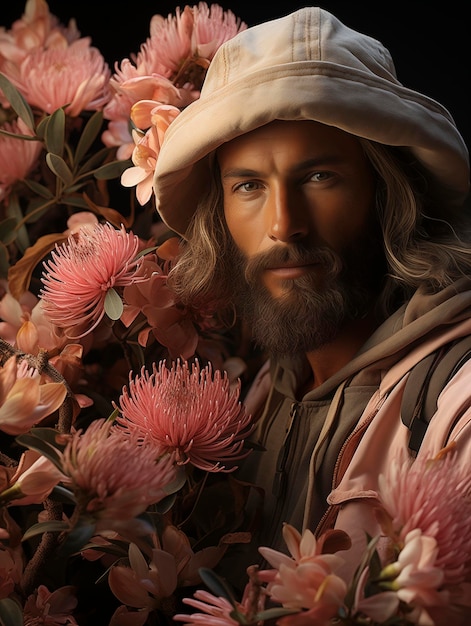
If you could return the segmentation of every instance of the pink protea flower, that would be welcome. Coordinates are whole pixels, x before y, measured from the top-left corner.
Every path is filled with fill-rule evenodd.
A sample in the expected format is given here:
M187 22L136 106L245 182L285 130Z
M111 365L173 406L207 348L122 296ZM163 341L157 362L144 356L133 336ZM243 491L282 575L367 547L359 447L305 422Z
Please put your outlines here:
M68 479L77 499L82 514L92 517L98 530L111 530L125 527L127 522L144 512L151 504L155 504L168 494L165 488L171 484L176 476L175 466L171 455L166 455L157 461L154 447L138 444L138 435L123 436L122 432L114 428L111 420L96 419L84 432L80 430L73 432L61 456L61 470Z
M166 18L160 15L152 16L150 27L150 37L142 46L137 58L137 67L146 69L146 74L157 73L167 77L174 77L181 74L180 84L191 82L191 76L184 77L181 69L186 65L184 61L205 59L208 65L217 50L223 42L235 36L239 31L244 30L247 26L229 10L225 11L220 5L212 4L210 8L206 2L199 2L196 6L185 6L183 11L177 8L174 16L170 15ZM194 82L193 88L199 89L201 85ZM198 75L193 75L194 80Z
M283 537L291 555L290 556L267 547L260 547L259 551L275 570L261 571L259 575L260 580L268 581L267 592L272 599L288 609L307 610L302 620L310 619L327 620L337 615L338 609L343 606L347 588L345 581L335 574L335 570L343 564L343 558L334 554L322 554L322 542L318 541L310 530L306 529L302 535L288 523L283 525ZM347 537L340 531L336 531L342 541L347 541ZM339 544L339 549L346 546ZM297 622L292 620L293 625Z
M398 458L390 466L387 474L379 477L380 499L383 508L378 514L384 532L392 541L395 551L389 565L384 568L382 577L401 599L424 611L436 624L441 623L435 616L435 610L439 616L444 605L449 613L466 605L469 611L470 601L466 597L471 570L471 534L469 530L469 520L471 516L471 475L467 461L460 464L458 452L451 446L432 459L423 456L414 461L407 458Z
M4 135L0 135L0 202L8 196L13 186L16 182L26 178L38 162L38 158L42 148L42 143L38 141L18 139ZM20 118L10 124L7 123L3 124L2 129L14 134L32 136L32 132Z
M79 38L80 34L77 30L75 20L71 19L67 28L60 24L56 16L52 15L45 0L27 0L22 17L14 22L9 30L0 30L0 56L18 65L32 50L40 48L45 49L59 45L58 42L64 40L69 43Z
M82 111L101 110L110 98L109 84L110 70L99 50L90 45L90 38L81 38L68 45L46 49L38 49L31 52L23 61L19 69L19 78L14 82L30 105L50 114L63 106L70 117L77 117Z
M105 300L109 291L132 283L133 280L139 280L137 274L142 260L136 258L140 244L137 236L127 232L123 226L119 231L109 224L96 226L93 231L81 229L78 238L71 235L66 243L56 247L55 251L51 252L52 259L44 263L45 271L42 278L43 288L40 295L44 303L44 309L46 314L54 324L64 329L69 338L81 338L96 328L105 315Z
M130 379L129 388L125 387L119 401L121 415L117 417L117 423L129 433L136 433L144 440L150 440L155 446L158 454L175 451L177 464L189 463L203 470L214 472L220 471L227 472L237 469L233 462L245 457L250 451L243 451L244 440L252 430L251 418L238 399L240 387L231 388L227 374L218 370L213 374L211 364L201 369L197 361L190 367L187 361L179 361L169 369L164 361L160 361L158 367L154 364L151 374L143 368L140 376Z
M18 80L20 71L19 70L22 61L35 50L66 46L80 37L75 20L71 19L67 27L59 23L58 18L50 13L46 0L27 0L22 17L14 22L9 30L0 27L0 71L10 78L14 82ZM0 91L0 101L8 109L11 105L3 99Z

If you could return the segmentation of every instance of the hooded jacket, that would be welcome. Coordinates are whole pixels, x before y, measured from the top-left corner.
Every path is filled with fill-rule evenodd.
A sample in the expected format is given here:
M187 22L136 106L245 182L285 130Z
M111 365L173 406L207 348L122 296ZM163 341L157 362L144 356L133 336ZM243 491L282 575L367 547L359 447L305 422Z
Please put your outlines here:
M382 324L349 363L321 385L308 393L300 400L296 400L296 388L308 366L300 360L285 360L269 365L254 384L246 399L247 408L255 414L258 402L270 386L266 407L257 424L256 441L264 450L252 453L241 473L265 491L264 518L258 543L284 551L281 530L283 522L288 522L300 530L308 528L320 535L329 528L339 528L350 534L354 545L346 556L345 576L350 576L365 546L365 530L373 537L381 532L373 513L378 493L378 476L385 471L394 459L408 450L410 432L401 419L401 401L410 369L423 358L448 342L471 334L471 279L464 278L436 294L428 294L422 289ZM418 456L432 457L453 441L459 453L459 462L468 465L471 458L471 359L446 384L438 399L438 408L432 418L419 451Z

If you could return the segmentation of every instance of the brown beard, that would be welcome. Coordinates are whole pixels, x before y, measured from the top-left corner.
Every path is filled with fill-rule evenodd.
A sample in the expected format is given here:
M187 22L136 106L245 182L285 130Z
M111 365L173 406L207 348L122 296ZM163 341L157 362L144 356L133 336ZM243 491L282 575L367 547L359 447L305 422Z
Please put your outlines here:
M251 327L254 341L271 355L280 356L300 354L315 350L331 342L346 322L366 316L372 309L386 271L383 251L378 234L369 233L340 255L326 247L313 248L301 243L292 244L288 247L276 248L247 260L242 255L234 246L232 251L236 305L241 315ZM262 273L266 268L289 262L304 264L316 263L322 265L323 277L321 282L315 272L297 279L287 281L286 285L290 287L282 297L274 298L262 283Z

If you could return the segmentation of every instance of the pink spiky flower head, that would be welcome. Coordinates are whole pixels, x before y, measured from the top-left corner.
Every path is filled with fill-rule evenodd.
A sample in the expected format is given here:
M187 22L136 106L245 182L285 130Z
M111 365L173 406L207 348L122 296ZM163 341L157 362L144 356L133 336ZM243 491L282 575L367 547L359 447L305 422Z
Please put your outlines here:
M137 276L142 259L136 257L140 246L138 236L127 232L123 225L119 231L109 224L98 224L94 230L81 229L78 236L70 235L67 241L51 252L51 260L44 262L45 271L42 278L43 286L40 296L43 300L45 315L57 326L64 329L68 338L80 338L94 330L105 315L105 303L108 293L112 290L129 285L135 281L146 279L142 276Z
M234 461L245 457L250 452L243 450L244 440L252 431L251 417L239 401L240 383L231 388L227 373L218 370L213 373L211 365L201 368L197 361L190 366L185 360L176 362L169 370L165 361L160 361L158 367L154 363L152 374L142 368L140 376L130 379L129 388L124 387L119 402L121 414L115 421L130 433L138 432L143 440L150 440L156 445L158 455L168 452L175 452L177 463L181 465L189 463L203 470L212 472L223 471L227 472L235 470Z
M146 510L149 506L158 502L170 492L165 489L175 480L176 474L174 461L171 455L166 455L157 460L154 449L149 446L140 445L135 435L126 436L114 427L111 420L97 419L85 431L77 430L70 436L62 455L61 468L76 496L82 513L93 517L98 530L119 528Z
M452 443L433 458L429 458L424 454L415 460L401 457L393 460L386 473L379 477L380 499L382 508L377 512L384 532L394 545L398 560L383 569L385 577L392 576L392 587L396 589L400 598L427 612L433 619L434 624L450 623L439 621L438 616L445 605L445 615L451 616L454 611L470 611L469 583L471 576L471 534L469 528L469 521L471 517L471 474L467 457L461 457Z

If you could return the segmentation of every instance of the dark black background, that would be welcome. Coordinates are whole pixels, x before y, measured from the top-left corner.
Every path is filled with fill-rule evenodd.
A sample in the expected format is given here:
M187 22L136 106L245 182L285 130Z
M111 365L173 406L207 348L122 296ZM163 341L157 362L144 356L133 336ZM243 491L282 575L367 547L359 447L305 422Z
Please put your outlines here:
M394 59L399 80L405 85L436 99L451 112L469 147L471 143L469 107L471 28L462 2L446 0L432 8L432 2L351 1L327 0L320 5L332 12L347 25L378 39L389 49ZM74 17L82 36L90 36L93 44L100 50L111 67L132 53L136 53L149 34L150 17L155 14L167 15L174 12L177 6L193 5L198 2L164 2L148 0L129 0L125 2L100 0L91 1L50 0L48 4L51 12L65 24ZM217 2L225 9L229 9L249 25L284 15L298 8L306 6L306 2L287 2L275 3L239 2L235 1ZM22 0L1 0L0 25L10 29L13 20L22 16L25 4Z

